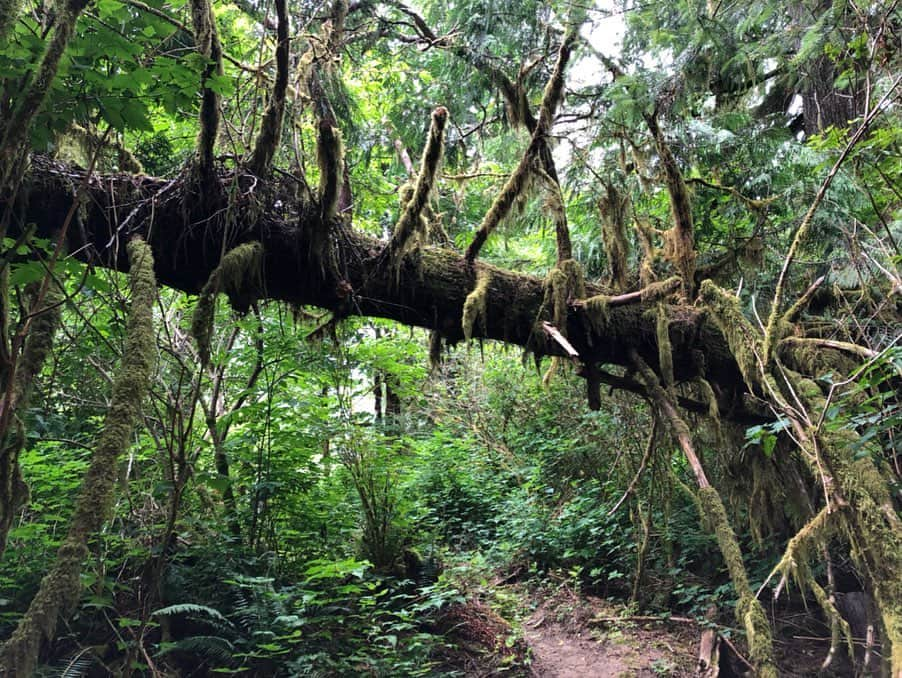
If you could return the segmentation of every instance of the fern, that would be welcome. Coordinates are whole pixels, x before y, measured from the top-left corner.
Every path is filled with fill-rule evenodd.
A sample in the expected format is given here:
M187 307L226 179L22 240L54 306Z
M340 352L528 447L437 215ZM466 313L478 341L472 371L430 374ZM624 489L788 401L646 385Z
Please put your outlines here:
M56 678L80 678L87 675L89 671L95 663L94 656L89 653L91 648L85 648L73 655L67 660L50 669L46 675Z
M215 609L207 606L191 603L181 603L168 606L155 611L152 616L159 617L168 617L180 615L196 615L205 616L211 619L230 625L232 624L222 613Z

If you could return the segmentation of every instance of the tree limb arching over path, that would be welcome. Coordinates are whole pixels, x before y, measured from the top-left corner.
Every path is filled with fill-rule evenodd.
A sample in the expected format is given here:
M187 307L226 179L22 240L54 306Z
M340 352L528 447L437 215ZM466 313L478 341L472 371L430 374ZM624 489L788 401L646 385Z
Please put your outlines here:
M655 415L669 422L691 462L695 456L691 433L676 411L677 406L740 425L786 422L813 477L822 478L826 503L836 509L831 522L849 538L880 609L895 672L902 670L902 546L885 475L869 457L853 457L856 432L826 433L816 422L826 404L806 340L803 330L773 308L766 337L746 319L735 296L706 279L704 268L696 266L696 243L688 217L689 193L655 114L649 125L660 157L665 159L675 222L665 233L665 257L681 276L663 280L643 275L630 289L612 289L584 282L582 269L570 256L569 238L560 237L558 264L545 279L493 266L454 250L418 243L390 255L387 242L362 233L336 207L345 182L342 146L331 116L320 116L320 191L299 196L275 172L270 175L286 94L287 21L280 3L278 71L263 149L250 164L239 158L227 167L216 160L220 100L212 87L222 68L211 3L197 2L198 49L209 62L199 86L204 98L196 163L169 180L138 174L96 174L35 154L21 177L19 159L3 158L2 235L23 238L33 223L36 235L50 238L77 213L76 222L65 233L65 251L94 265L127 271L125 243L139 235L152 249L159 283L192 294L225 292L239 312L264 299L327 308L338 319L354 315L386 318L431 330L447 344L470 338L495 340L522 347L538 358L545 355L575 359L586 382L589 406L597 406L601 383L638 393L651 402ZM741 554L723 505L698 462L700 513L715 505L715 529L741 600L738 614L759 637L756 658L764 675L774 675L760 603L752 597ZM557 177L533 163L531 155L549 160L545 136L564 84L563 67L577 33L568 31L541 116L533 133L533 151L523 158L516 172L518 195L531 174L551 176L559 213L564 209ZM310 49L311 70L335 58L350 7L340 0L335 3L322 54ZM3 130L19 146L50 85L43 81L30 89L15 130ZM229 252L254 242L254 268L207 287L225 268ZM817 347L828 358L861 352L824 342ZM792 567L794 542L777 568L783 576ZM330 109L325 87L310 95L323 110ZM676 389L682 384L706 384L694 397ZM820 541L821 520L799 535ZM605 364L624 368L619 375L601 369ZM440 108L434 116L444 127L446 112ZM655 248L649 244L644 255L653 259ZM547 337L543 323L555 323Z

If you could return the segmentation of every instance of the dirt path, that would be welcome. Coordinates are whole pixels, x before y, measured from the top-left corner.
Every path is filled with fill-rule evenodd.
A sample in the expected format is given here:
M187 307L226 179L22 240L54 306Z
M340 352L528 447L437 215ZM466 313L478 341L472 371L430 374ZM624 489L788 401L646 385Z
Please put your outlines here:
M659 623L639 625L627 622L599 625L591 621L600 617L616 616L616 612L599 599L583 599L572 604L562 604L559 599L553 606L548 601L538 609L524 625L524 637L532 652L532 675L536 678L600 678L674 676L691 676L695 667L697 634L691 630L668 626Z

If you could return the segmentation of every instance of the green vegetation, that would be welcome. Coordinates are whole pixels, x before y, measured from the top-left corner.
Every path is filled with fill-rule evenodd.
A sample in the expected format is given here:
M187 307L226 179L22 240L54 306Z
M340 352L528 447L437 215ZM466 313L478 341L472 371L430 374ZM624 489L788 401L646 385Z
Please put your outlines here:
M602 597L631 619L679 620L715 640L706 658L763 676L902 672L902 387L902 153L900 19L896 5L823 1L738 3L431 2L82 0L0 1L0 672L4 675L524 675L530 660L525 622L543 595L571 595L575 611ZM650 670L669 675L677 665L656 654ZM818 643L810 656L796 650L799 635Z

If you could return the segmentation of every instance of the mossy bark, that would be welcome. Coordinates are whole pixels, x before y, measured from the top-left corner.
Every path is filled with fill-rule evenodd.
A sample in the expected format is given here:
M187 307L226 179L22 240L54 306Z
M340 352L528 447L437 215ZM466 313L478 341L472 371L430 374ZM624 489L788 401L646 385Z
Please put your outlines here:
M444 146L444 130L448 117L448 110L442 106L433 110L428 138L423 152L420 167L412 193L404 205L400 216L394 228L388 248L390 258L396 265L399 257L408 251L413 238L420 230L424 240L427 236L421 216L428 205L429 198L435 186L436 175L442 158Z
M736 615L746 632L750 658L757 670L757 675L763 678L774 678L778 675L774 658L772 637L769 623L762 606L751 589L737 538L731 526L720 496L713 487L699 488L697 495L698 506L702 519L714 533L738 598L736 605Z
M275 54L277 71L274 86L261 125L252 155L248 163L250 170L260 177L268 174L272 160L278 148L281 137L286 95L289 78L289 20L286 0L275 0L277 20L277 45Z
M762 678L777 678L770 627L763 608L751 589L738 540L731 525L719 493L709 482L700 459L695 451L689 426L680 415L671 391L663 387L650 367L634 352L633 359L639 375L647 390L647 395L671 430L680 445L695 476L699 489L695 496L702 523L714 533L738 598L735 615L746 631L751 660Z
M190 4L197 52L207 62L201 74L202 99L199 119L200 129L197 144L198 161L204 188L206 188L212 173L214 158L214 150L220 122L220 96L209 84L210 79L223 74L222 51L215 20L210 0L191 0Z
M141 404L148 390L155 359L156 347L152 321L153 305L156 298L156 287L151 250L142 240L135 238L128 245L131 268L132 301L127 326L126 344L121 365L113 387L110 406L98 439L67 534L58 552L56 561L42 581L38 591L12 635L0 649L0 674L10 677L30 677L37 665L42 644L54 638L59 617L70 613L78 602L81 591L80 577L83 562L88 553L88 538L100 530L111 507L117 478L119 457L128 446L140 414Z
M893 505L888 482L870 455L857 458L856 453L861 441L853 427L827 432L814 423L827 406L817 383L781 365L766 366L764 337L753 328L739 310L737 299L706 280L701 287L701 295L725 337L749 387L756 389L791 422L796 438L802 446L813 477L821 481L830 502L834 504L843 532L852 545L852 553L873 594L881 615L885 642L891 646L892 675L902 675L902 525ZM806 363L806 359L797 357L797 362ZM801 407L793 407L788 403L797 403Z

